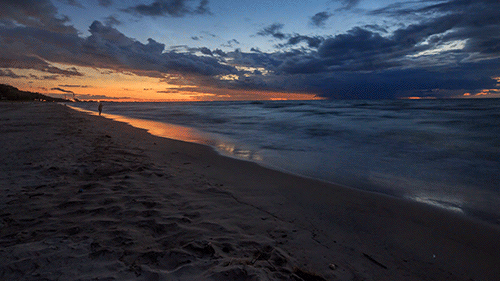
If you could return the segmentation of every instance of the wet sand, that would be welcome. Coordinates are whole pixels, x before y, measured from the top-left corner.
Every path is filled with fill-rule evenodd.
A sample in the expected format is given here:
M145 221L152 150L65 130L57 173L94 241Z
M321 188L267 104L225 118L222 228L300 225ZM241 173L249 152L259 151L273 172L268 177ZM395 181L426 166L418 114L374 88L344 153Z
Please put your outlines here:
M209 147L152 136L144 130L98 116L91 116L54 103L4 103L0 107L0 279L5 280L496 280L500 274L500 228L464 216L417 203L347 188L266 169L256 164L220 156Z

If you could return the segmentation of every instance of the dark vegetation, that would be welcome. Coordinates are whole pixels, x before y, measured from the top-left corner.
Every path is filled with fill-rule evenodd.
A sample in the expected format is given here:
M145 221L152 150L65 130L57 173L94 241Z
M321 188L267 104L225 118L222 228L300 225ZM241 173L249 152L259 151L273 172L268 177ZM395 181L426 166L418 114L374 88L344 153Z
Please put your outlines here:
M12 86L4 84L0 84L0 101L35 101L58 102L71 102L71 100L59 98L55 98L38 93L31 92L27 91L22 91Z

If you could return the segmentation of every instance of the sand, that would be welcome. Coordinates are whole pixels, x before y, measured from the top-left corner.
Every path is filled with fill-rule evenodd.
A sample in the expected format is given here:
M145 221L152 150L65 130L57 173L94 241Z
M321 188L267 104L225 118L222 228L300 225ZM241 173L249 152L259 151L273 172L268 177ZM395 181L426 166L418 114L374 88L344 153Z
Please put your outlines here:
M220 156L209 147L152 136L144 130L98 116L89 115L55 103L3 103L0 109L0 280L497 280L500 275L500 227L477 221L462 214L449 212L421 204L304 178L264 168L256 164Z

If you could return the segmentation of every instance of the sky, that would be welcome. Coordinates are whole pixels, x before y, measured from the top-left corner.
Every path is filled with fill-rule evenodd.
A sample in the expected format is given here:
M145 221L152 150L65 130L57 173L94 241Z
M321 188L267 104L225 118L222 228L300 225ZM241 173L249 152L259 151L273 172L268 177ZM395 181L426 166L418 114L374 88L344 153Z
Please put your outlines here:
M261 100L446 98L471 98L500 97L500 0L312 0L308 1L216 0L1 0L0 19L0 82L25 90L83 100L144 101Z

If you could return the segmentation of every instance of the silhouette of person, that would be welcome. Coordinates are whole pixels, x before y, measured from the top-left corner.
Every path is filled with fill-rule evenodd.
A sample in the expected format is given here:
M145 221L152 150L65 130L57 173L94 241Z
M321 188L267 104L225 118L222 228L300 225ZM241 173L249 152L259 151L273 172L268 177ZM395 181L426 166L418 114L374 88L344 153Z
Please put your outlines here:
M100 115L101 115L103 106L102 102L99 102L98 108L99 114Z

